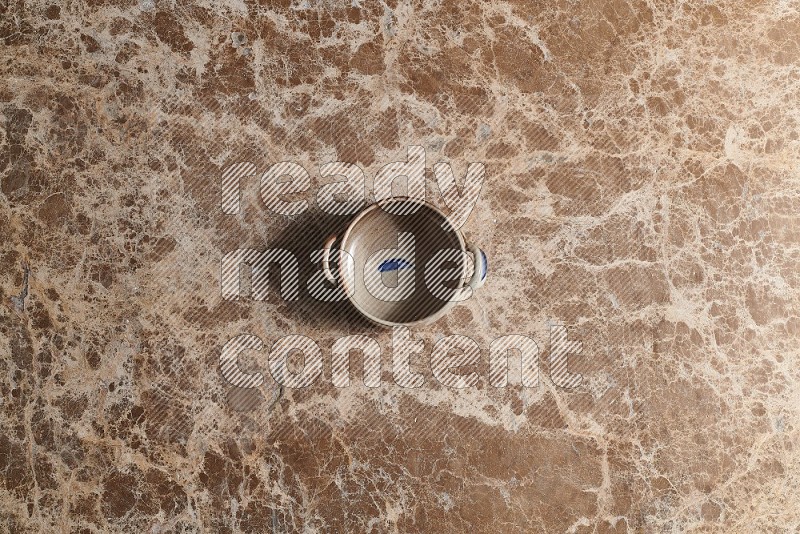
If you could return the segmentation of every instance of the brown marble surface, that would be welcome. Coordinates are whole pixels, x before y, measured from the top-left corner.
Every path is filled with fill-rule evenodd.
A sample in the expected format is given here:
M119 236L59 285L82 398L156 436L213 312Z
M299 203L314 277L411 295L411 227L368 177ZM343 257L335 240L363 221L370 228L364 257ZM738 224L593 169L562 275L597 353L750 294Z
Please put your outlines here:
M796 1L556 1L552 2L358 1L200 2L176 6L159 0L68 2L11 1L0 6L0 532L797 532L800 527L800 316L800 4ZM486 182L464 230L490 257L487 286L440 321L411 332L426 348L413 363L427 379L422 389L399 388L391 376L391 332L369 326L340 305L281 301L275 289L266 301L226 301L220 297L220 257L235 247L285 246L305 255L347 218L325 216L315 204L322 162L357 162L370 183L383 164L403 159L411 144L425 147L428 171L438 161L450 162L459 181L470 161L486 164ZM302 334L316 341L325 357L324 375L308 390L233 389L218 370L221 346L244 333L259 336L268 347L283 335ZM309 171L308 210L296 217L276 216L260 202L256 177L243 178L240 214L220 211L221 174L229 164L247 160L261 171L277 161L294 161ZM489 343L506 333L530 335L542 350L540 386L494 388L485 381ZM348 389L331 386L330 347L338 337L356 332L374 337L384 350L382 387L366 389L357 370ZM434 343L447 334L469 335L481 346L480 383L456 391L439 385L424 365ZM547 372L548 327L563 323L584 350L569 362L584 378L575 390L556 387ZM266 351L243 354L242 366L267 372ZM442 206L435 182L429 179L429 200Z

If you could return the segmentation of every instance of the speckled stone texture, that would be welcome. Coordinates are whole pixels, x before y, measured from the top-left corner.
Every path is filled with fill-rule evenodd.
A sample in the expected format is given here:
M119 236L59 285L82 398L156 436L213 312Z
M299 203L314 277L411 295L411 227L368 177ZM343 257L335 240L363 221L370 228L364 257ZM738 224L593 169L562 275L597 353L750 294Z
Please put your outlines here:
M0 532L503 532L797 532L800 527L800 306L800 3L793 1L365 1L202 2L176 5L158 0L67 2L9 0L0 8ZM220 293L220 259L236 247L285 247L306 257L348 217L326 215L317 204L321 164L337 160L355 163L365 172L369 200L374 176L385 163L403 160L411 144L425 147L429 201L444 207L431 170L435 162L449 162L460 184L469 162L484 162L487 179L463 232L488 252L490 274L486 287L439 321L410 333L426 347L411 362L426 379L423 388L404 389L393 382L391 332L367 325L342 304L282 300L273 282L267 300L224 300ZM312 185L289 199L307 202L304 213L289 217L270 212L259 197L258 175L242 178L241 211L233 216L221 211L221 173L234 162L252 162L259 174L276 161L293 161L308 170ZM289 334L303 334L319 345L325 361L322 378L305 390L278 390L269 378L267 359L272 343ZM530 336L540 347L540 386L521 387L518 369L507 388L491 387L486 372L491 340L509 333ZM434 342L450 334L469 335L481 348L478 385L460 391L441 386L426 367ZM345 334L369 334L383 348L382 386L365 388L356 352L350 388L331 386L331 344ZM231 387L219 371L222 345L242 333L260 337L266 349L241 355L242 368L264 371L266 384L254 390ZM559 388L548 373L549 327L564 324L583 350L568 361L584 378L577 389ZM315 271L310 259L301 266L303 281Z

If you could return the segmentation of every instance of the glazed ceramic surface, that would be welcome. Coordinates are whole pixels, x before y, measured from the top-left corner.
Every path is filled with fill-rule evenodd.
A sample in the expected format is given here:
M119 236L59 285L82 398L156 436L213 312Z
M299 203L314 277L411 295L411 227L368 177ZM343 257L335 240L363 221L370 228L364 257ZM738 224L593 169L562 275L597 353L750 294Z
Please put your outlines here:
M386 326L419 324L435 320L455 304L464 291L473 289L468 278L468 249L461 234L441 211L427 203L405 199L391 199L367 208L355 217L344 232L339 249L347 254L348 261L339 261L340 278L353 305L370 320ZM430 279L436 277L424 271L434 270L437 256L448 261L440 263L457 274L451 277L445 291L434 293ZM486 276L485 257L482 252L469 263L469 270L479 269L478 278L481 286ZM402 289L403 284L408 286L408 291L392 291L392 288Z

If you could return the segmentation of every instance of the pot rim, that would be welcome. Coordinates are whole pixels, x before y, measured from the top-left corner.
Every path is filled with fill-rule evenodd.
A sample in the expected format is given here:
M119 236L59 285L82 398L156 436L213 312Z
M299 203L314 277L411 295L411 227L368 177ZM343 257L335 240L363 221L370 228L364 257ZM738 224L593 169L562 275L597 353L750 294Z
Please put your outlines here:
M429 209L443 218L447 225L448 230L454 233L459 243L460 250L464 253L468 252L465 240L460 230L453 225L449 217L438 208L427 201L403 196L397 196L378 201L364 208L351 220L341 238L338 248L343 251L355 225L368 214L377 209L382 209L388 204L398 202L407 202L416 204L425 209ZM338 266L339 276L349 300L359 313L371 321L380 325L389 327L400 326L417 326L435 321L445 314L452 307L458 302L454 300L445 301L442 307L432 314L417 320L409 322L402 322L388 321L375 316L363 309L354 298L355 288L348 287L348 280L344 272L344 262L340 261ZM454 291L454 296L465 287L463 281L466 277L467 269L466 263L462 263L462 270L461 274L462 286Z

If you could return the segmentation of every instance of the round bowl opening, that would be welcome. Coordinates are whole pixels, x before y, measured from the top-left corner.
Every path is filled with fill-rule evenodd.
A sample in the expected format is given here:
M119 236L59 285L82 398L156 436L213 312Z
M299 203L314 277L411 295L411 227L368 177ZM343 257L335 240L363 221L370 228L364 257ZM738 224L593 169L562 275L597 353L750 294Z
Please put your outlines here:
M345 287L352 303L369 318L385 324L411 324L428 319L444 309L461 290L466 271L463 239L444 214L428 204L418 201L402 199L389 201L369 207L354 219L343 236L340 247L353 258L353 262L341 263L343 269L353 270L342 274L342 280L352 282L352 287L345 281ZM448 270L446 277L444 269L436 269L437 264ZM414 207L414 213L401 214ZM426 266L433 270L425 275Z

